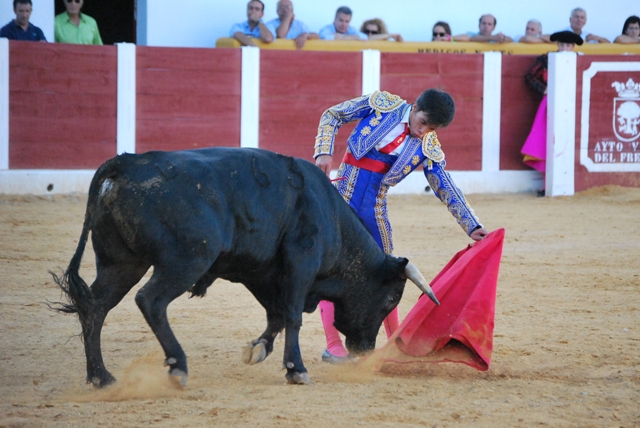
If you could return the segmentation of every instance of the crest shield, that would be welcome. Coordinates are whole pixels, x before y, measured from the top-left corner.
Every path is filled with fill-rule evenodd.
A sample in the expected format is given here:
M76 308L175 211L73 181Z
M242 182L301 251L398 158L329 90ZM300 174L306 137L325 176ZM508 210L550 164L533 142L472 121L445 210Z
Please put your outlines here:
M616 97L614 98L613 113L613 129L616 136L620 141L629 142L636 140L640 135L640 97L636 98L628 98Z

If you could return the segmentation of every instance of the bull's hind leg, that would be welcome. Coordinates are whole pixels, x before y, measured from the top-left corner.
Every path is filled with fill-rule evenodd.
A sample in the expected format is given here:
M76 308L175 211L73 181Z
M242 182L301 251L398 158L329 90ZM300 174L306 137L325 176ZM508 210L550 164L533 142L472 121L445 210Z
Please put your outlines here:
M93 303L87 320L82 324L83 336L87 366L87 383L92 383L96 388L104 387L116 381L106 368L103 361L101 350L101 331L106 317L110 310L114 308L134 285L142 278L149 266L140 264L120 264L107 267L99 265L97 278L92 285Z
M267 328L260 337L252 341L243 348L243 361L247 364L255 364L264 361L268 355L272 354L274 341L279 332L284 328L284 317L280 314L275 314L267 310Z
M199 276L194 276L192 272L198 272L198 269L185 263L175 266L190 266L186 269L158 267L154 265L154 273L149 281L140 289L135 298L136 303L157 338L165 353L165 365L170 367L169 374L178 378L183 386L186 386L188 373L186 356L183 350L172 331L167 318L167 306L175 299L190 289Z

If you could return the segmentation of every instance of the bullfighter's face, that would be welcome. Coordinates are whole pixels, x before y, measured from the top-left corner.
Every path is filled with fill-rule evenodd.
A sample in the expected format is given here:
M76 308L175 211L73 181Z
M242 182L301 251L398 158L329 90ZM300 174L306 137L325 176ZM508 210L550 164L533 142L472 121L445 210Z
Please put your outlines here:
M440 126L430 124L428 116L425 111L417 111L417 105L414 103L410 112L409 117L409 130L411 135L416 138L422 138L428 133L436 130L440 128Z

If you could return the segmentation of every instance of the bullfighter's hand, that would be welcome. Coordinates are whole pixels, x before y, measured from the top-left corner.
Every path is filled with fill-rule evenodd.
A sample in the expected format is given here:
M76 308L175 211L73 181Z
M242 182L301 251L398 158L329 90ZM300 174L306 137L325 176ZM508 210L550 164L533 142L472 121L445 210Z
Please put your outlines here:
M468 236L475 241L479 241L483 239L488 233L485 229L481 227L476 229Z
M328 176L326 177L330 177L331 168L332 160L332 156L330 155L321 155L316 158L316 165Z

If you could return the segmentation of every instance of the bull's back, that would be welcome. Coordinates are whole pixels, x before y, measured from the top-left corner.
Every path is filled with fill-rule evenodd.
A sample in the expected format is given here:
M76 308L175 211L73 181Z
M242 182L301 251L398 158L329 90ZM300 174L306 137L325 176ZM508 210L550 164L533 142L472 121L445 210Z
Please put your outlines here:
M257 149L210 148L206 149L171 152L150 152L138 155L126 154L113 159L116 165L112 174L100 187L101 206L105 208L98 213L111 218L112 222L102 222L116 226L123 239L134 252L151 252L158 258L167 246L198 254L232 253L250 256L258 261L273 258L286 234L305 225L315 236L323 224L328 226L335 218L335 205L337 193L318 168L308 162Z

